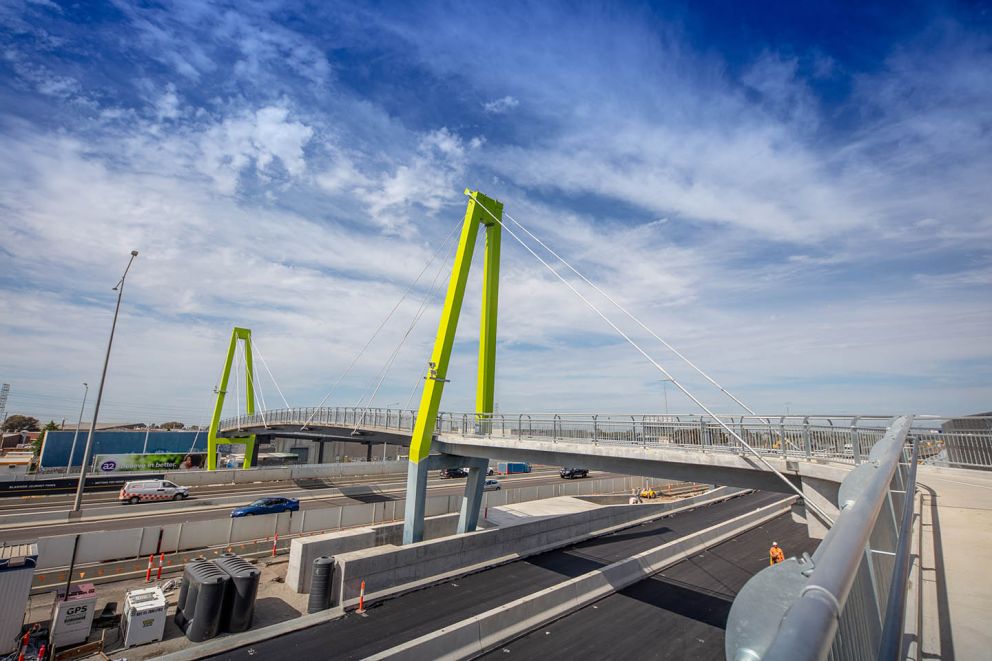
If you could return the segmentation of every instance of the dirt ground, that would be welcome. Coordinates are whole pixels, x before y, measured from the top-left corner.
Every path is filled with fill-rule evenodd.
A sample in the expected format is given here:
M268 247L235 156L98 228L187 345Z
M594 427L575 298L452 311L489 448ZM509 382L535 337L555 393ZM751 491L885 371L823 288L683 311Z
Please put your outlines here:
M288 556L282 555L275 558L251 559L246 560L262 570L254 611L253 628L265 626L292 619L306 612L308 595L295 593L283 583L288 565ZM134 647L126 650L121 647L119 628L94 629L89 641L104 640L104 651L111 659L133 661L156 658L162 655L182 649L190 644L173 620L179 591L178 587L182 574L177 572L169 578L175 578L176 588L166 594L169 610L163 641ZM124 603L125 594L132 589L154 586L156 582L146 584L142 579L100 585L96 586L98 595L96 612L100 613L106 603L116 601L118 614ZM54 596L54 592L30 597L26 623L40 622L47 624L50 619ZM93 659L103 659L98 654L84 658ZM158 583L163 585L167 580Z

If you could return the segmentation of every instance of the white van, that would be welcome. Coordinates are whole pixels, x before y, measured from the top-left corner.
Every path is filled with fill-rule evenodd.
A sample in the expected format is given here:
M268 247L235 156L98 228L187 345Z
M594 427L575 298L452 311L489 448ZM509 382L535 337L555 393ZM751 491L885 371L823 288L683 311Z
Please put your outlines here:
M188 487L180 486L168 480L144 480L127 482L122 488L119 494L119 502L135 504L142 502L169 500L181 500L190 496Z

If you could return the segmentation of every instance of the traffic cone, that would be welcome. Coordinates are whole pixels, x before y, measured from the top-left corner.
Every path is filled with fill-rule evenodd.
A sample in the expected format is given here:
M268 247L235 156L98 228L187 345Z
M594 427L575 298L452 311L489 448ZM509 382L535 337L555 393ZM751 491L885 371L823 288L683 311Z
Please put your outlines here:
M365 611L364 606L365 582L363 578L360 586L359 605L356 613L364 615Z
M154 554L149 555L147 567L146 572L146 583L151 582L151 573L152 571Z

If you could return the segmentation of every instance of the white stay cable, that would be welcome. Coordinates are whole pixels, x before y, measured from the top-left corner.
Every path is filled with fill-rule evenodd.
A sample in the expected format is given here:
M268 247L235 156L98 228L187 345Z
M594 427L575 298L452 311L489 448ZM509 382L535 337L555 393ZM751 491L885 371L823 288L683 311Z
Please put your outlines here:
M510 235L564 284L581 300L629 343L685 395L718 423L728 433L750 452L763 464L803 499L803 493L794 484L772 465L757 451L690 392L625 333L529 246L521 240L518 235L484 206L478 205L506 230ZM832 526L833 521L822 509L805 500L806 505L812 509Z
M670 351L728 397L750 414L757 416L758 414L737 397L730 392L674 347L658 335L650 328L601 288L580 272L559 254L532 233L510 214L503 214L520 229L563 264L584 282L615 306L620 311L633 321ZM771 425L771 420L759 416L766 424ZM795 447L789 440L783 438Z
M262 391L261 384L256 384L251 371L247 370L247 353L243 343L241 347L242 356L244 357L246 368L246 402L247 400L247 387L250 387L256 398L257 403L261 405L259 411L263 422L263 426L268 427L265 415L267 408Z
M252 348L254 353L257 354L276 389L285 405L286 409L290 409L291 408L272 372L269 368L262 354L256 339L252 338Z
M435 275L431 286L421 303L414 317L400 341L394 349L380 373L377 383L364 408L360 419L356 417L356 428L352 431L357 431L367 412L370 408L388 372L402 347L426 311L430 300L433 296L440 282L444 282L439 278L445 270L442 266ZM448 280L454 267L452 263L452 268L448 270Z
M239 431L241 429L240 396L240 371L241 355L240 351L235 351L235 368L236 384L236 411L237 427Z
M452 229L417 277L409 286L380 324L369 339L352 360L346 369L335 381L330 389L307 419L301 430L306 428L323 405L341 382L351 371L365 352L410 293L423 275L430 267L442 251L461 224L460 220Z

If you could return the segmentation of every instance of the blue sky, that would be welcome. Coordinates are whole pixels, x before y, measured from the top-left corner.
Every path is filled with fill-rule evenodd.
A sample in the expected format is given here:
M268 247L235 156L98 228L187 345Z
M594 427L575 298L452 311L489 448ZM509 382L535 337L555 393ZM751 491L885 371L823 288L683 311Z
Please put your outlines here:
M434 253L440 254L329 401L353 406L366 397L425 300L422 318L403 343L374 402L405 405L415 394L439 315L437 282L446 278L450 255L445 240L464 212L464 187L481 189L752 407L764 411L970 413L992 407L992 3L835 4L807 3L541 3L66 3L1 0L0 22L0 379L13 385L9 409L49 418L76 417L82 381L96 385L113 307L113 287L132 247L142 251L131 274L110 370L103 419L205 419L231 325L252 327L269 368L291 405L313 405L322 398ZM508 236L504 239L497 394L501 410L646 411L693 409L652 367ZM473 274L443 408L466 411L473 405L480 274ZM615 320L716 411L736 410L662 347L614 313ZM266 375L262 386L270 408L282 401Z

